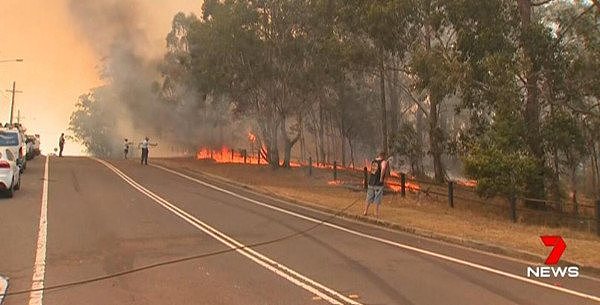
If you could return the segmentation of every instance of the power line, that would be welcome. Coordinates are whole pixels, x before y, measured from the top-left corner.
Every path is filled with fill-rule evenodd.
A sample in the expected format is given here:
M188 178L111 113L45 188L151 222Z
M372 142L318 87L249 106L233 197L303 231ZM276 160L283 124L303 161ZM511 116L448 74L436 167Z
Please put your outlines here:
M102 276L94 277L82 280L59 284L36 289L30 289L0 294L0 297L5 297L26 294L33 292L59 290L66 289L87 284L106 280L140 272L146 270L157 268L163 266L209 257L215 256L228 253L239 250L255 248L258 247L281 242L307 233L338 217L359 202L361 198L357 198L348 205L334 214L303 230L274 239L243 246L191 256L170 260L130 269Z

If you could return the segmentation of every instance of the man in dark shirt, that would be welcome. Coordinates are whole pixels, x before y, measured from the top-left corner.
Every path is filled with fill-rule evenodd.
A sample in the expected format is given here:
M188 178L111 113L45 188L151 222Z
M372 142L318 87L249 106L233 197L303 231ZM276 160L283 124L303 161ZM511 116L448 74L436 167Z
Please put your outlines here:
M378 219L380 214L379 209L383 195L384 185L384 181L386 177L388 170L388 163L385 158L385 153L381 152L371 163L371 168L368 180L368 185L367 192L365 209L363 215L367 215L369 208L371 204L375 204L376 208L375 215Z
M65 140L64 133L62 133L59 139L59 157L62 157L63 152L64 148Z

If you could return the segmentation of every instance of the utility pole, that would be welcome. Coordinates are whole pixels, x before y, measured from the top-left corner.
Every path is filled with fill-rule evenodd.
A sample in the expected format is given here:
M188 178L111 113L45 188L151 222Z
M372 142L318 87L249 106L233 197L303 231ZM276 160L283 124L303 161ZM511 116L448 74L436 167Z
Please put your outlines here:
M5 90L8 92L12 92L12 100L10 110L10 115L9 124L13 125L13 114L15 97L15 93L24 93L21 91L17 91L16 88L16 83L17 82L13 81L13 85L12 90Z

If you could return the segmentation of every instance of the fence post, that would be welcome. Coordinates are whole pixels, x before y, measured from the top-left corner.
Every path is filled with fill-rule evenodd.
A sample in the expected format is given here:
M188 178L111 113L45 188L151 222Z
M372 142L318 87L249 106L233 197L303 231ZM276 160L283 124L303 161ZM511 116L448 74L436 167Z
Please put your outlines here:
M454 190L454 183L453 181L449 181L448 184L448 198L449 206L452 208L454 208L453 196Z
M334 161L333 166L333 180L336 181L337 179L337 161Z
M259 150L257 155L258 155L257 161L258 159L257 164L260 165L261 163L261 151Z
M231 149L231 161L233 161L234 157L234 149Z
M405 197L406 193L406 175L405 173L401 173L401 196L404 197Z
M243 151L244 164L248 163L247 162L247 151L245 148Z
M600 201L599 199L596 203L596 232L599 237L600 235Z
M368 168L366 167L364 167L363 172L364 177L363 184L363 188L366 189L368 188Z
M511 219L513 223L516 223L517 221L516 201L517 200L515 196L513 196L509 199L510 201Z
M308 165L308 175L311 176L312 176L312 158L310 155Z

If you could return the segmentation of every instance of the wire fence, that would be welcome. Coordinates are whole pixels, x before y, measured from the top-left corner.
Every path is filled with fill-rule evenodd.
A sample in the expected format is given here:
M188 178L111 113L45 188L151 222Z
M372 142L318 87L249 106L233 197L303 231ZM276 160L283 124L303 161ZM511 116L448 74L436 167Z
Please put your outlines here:
M595 201L581 197L581 202L575 201L555 201L544 199L520 197L510 198L492 197L488 198L480 196L477 192L476 187L459 180L451 180L443 184L435 183L434 181L412 177L404 173L392 173L386 180L386 192L398 194L403 197L412 196L424 197L440 203L446 203L450 208L457 209L473 210L477 209L493 215L508 219L514 222L541 225L552 227L564 227L594 233L600 236L600 200ZM366 167L362 169L350 169L333 166L331 170L333 179L337 179L343 171L346 179L352 179L346 184L353 185L359 185L366 189L369 172ZM305 166L310 169L310 163Z

